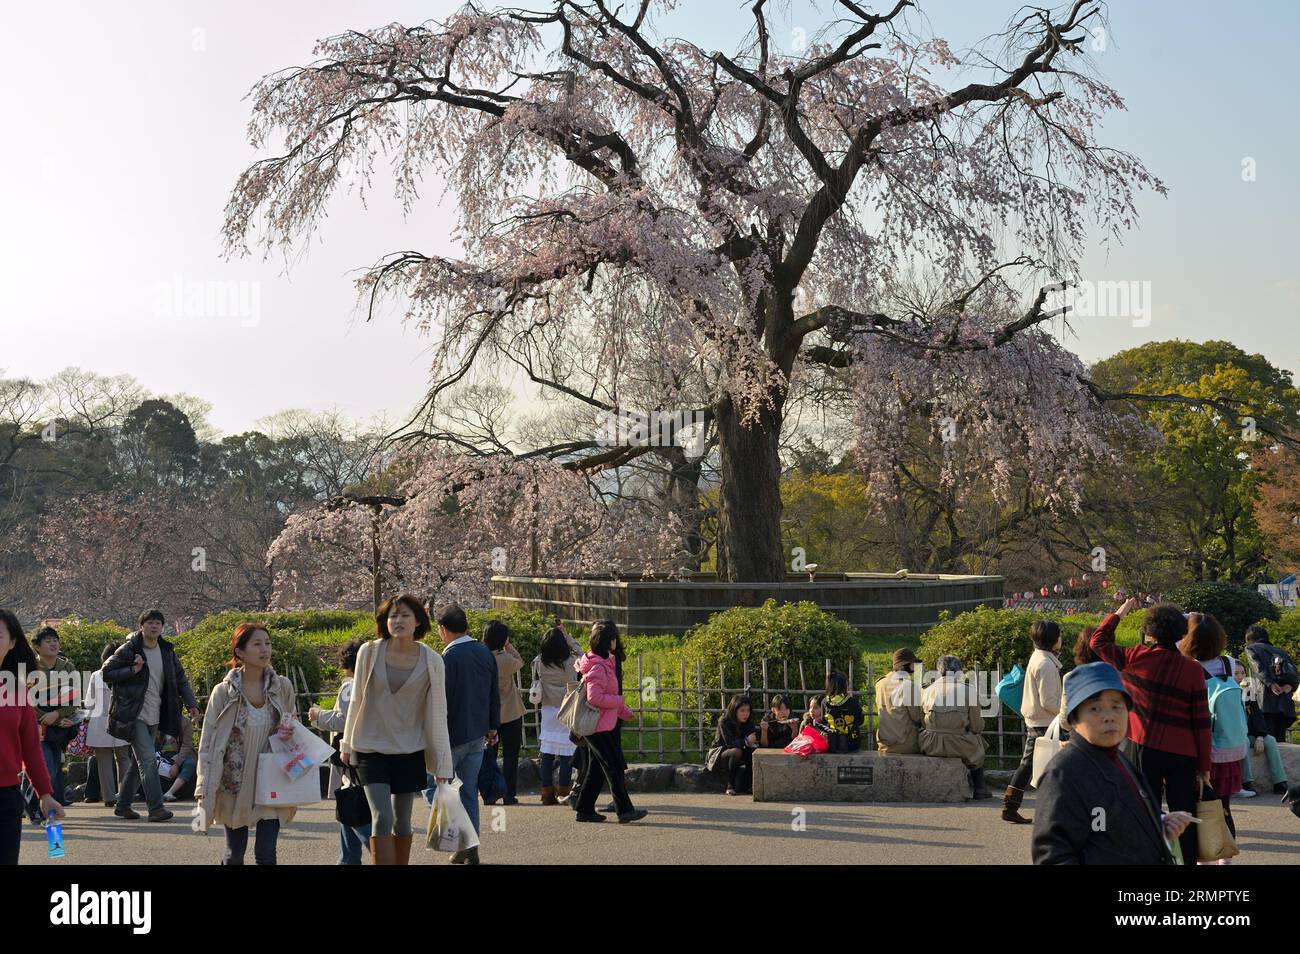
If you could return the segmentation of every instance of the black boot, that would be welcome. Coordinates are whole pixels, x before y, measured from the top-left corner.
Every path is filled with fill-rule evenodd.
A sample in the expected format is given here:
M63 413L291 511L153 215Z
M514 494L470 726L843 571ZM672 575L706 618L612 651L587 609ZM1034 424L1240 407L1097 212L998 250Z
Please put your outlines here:
M1003 797L1001 818L1005 821L1017 824L1031 824L1032 820L1021 815L1019 811L1024 795L1023 790L1008 786Z
M969 773L973 791L972 800L982 800L992 798L992 794L987 788L984 783L982 768L970 768Z

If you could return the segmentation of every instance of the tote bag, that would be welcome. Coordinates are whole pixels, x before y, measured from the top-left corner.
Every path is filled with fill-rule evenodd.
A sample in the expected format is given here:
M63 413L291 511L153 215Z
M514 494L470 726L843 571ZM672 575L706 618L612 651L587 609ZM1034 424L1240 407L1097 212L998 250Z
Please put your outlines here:
M1002 703L1017 714L1021 713L1024 685L1025 671L1018 662L1012 669L1000 679L995 688L995 692Z
M1198 862L1212 862L1230 858L1240 853L1226 821L1222 803L1208 787L1202 791L1201 800L1197 803L1195 815L1201 821L1197 828Z
M1051 761L1060 751L1059 715L1049 725L1044 736L1035 739L1032 761L1032 772L1031 785L1036 788Z
M255 803L262 806L285 807L312 804L321 801L320 782L317 772L305 772L292 780L280 767L284 757L276 753L263 753L258 756Z
M577 737L587 737L595 733L600 716L600 710L588 702L583 682L567 682L565 695L557 714L557 720Z

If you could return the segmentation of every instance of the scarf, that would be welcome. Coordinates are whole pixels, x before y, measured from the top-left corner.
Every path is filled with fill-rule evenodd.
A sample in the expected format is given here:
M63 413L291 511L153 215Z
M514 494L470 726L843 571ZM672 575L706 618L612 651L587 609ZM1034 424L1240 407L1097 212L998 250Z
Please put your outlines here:
M246 750L244 739L247 722L247 706L242 687L243 672L242 668L236 668L226 677L232 692L238 700L234 726L232 727L223 758L223 768L220 788L231 795L237 796L243 784L244 769L246 758ZM274 684L275 674L272 668L268 667L263 674L263 685L265 697L268 704L272 704L271 688Z

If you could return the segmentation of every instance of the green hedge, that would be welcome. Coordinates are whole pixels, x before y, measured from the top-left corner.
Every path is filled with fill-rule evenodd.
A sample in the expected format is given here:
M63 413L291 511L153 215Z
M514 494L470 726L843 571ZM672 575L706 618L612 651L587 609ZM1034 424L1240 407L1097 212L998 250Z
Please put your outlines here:
M725 672L727 685L739 685L745 661L757 668L765 657L770 662L788 661L792 666L801 661L811 667L819 684L826 659L831 659L834 666L845 671L858 654L857 632L851 625L810 602L783 603L767 600L761 607L736 607L713 615L707 622L695 627L688 633L680 651L690 660L701 660L707 682L711 683L720 672ZM751 667L751 681L757 680L756 669Z
M1098 626L1102 618L1095 614L1054 614L1015 609L1003 609L981 606L953 617L945 611L940 614L941 621L922 636L918 655L928 668L933 668L939 656L951 654L959 658L966 667L1007 670L1016 663L1025 664L1034 649L1028 633L1032 624L1037 619L1053 619L1060 625L1062 637L1060 657L1066 670L1073 667L1072 648L1083 626ZM1116 639L1122 646L1136 643L1145 609L1126 615L1117 628Z
M61 652L82 672L92 672L101 668L101 656L105 644L111 642L117 644L123 643L131 631L111 621L94 622L85 621L65 624L57 628L60 639Z
M1246 627L1258 621L1275 621L1279 619L1279 610L1273 603L1256 590L1223 582L1195 582L1176 587L1165 595L1168 600L1180 606L1184 611L1208 613L1214 616L1223 627L1234 649L1240 649Z

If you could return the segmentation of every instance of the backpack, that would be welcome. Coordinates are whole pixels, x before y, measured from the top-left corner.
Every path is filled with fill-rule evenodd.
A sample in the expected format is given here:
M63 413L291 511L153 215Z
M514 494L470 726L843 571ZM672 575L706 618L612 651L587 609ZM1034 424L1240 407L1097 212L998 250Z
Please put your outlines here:
M1214 676L1206 672L1206 683L1208 702L1212 726L1212 743L1217 749L1233 748L1245 745L1249 742L1247 716L1241 686L1230 676ZM1222 662L1227 673L1232 673L1232 660L1222 656Z
M1025 671L1021 665L1017 663L998 683L995 689L996 694L1002 703L1018 715L1021 714L1025 675Z

